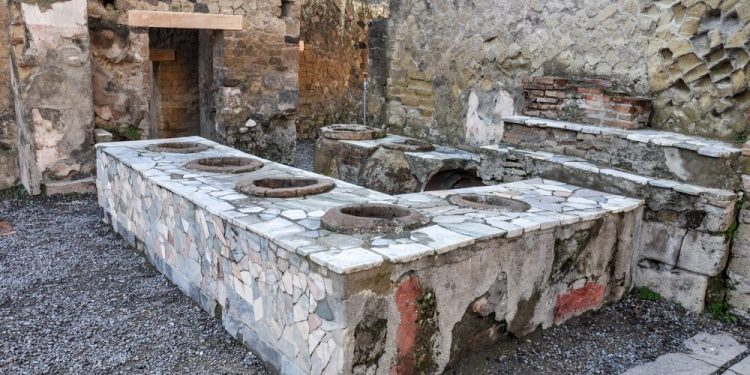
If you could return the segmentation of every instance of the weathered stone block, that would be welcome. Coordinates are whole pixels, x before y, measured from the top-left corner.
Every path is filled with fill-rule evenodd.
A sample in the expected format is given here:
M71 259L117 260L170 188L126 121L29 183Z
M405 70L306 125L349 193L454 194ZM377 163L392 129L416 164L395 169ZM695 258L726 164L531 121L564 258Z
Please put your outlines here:
M736 256L750 257L750 224L740 223L735 231L735 235L732 246L732 254ZM747 212L745 209L743 212Z
M634 272L634 285L640 287L646 287L658 292L665 298L678 303L690 311L699 312L703 311L708 284L708 276L698 274L683 270L662 270L646 267L636 266Z
M717 235L695 231L689 231L683 240L677 265L681 268L694 272L710 276L716 276L725 268L729 253L729 243L724 235Z
M735 291L730 290L727 294L727 302L732 308L732 312L738 315L745 317L746 319L750 319L750 293L742 293Z
M727 267L727 272L729 287L729 289L742 293L750 294L750 257L738 256L732 256L729 261Z
M683 239L688 231L677 226L653 221L644 221L642 228L642 232L639 238L637 252L638 262L642 259L649 259L673 266L677 265L677 260L683 243Z
M71 181L51 182L44 184L44 190L47 195L67 194L78 193L91 193L96 192L96 185L93 177L84 179Z

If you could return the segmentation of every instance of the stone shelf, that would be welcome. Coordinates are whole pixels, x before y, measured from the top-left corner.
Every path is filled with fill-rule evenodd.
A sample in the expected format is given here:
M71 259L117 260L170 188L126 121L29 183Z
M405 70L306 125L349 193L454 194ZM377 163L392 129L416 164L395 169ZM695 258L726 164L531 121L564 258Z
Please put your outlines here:
M489 158L491 153L498 153L502 154L515 153L523 155L529 158L551 163L574 170L607 176L641 185L647 185L657 188L670 190L679 193L731 201L738 199L738 194L730 190L705 187L678 181L643 176L614 168L598 165L582 158L557 154L543 151L525 150L499 145L483 146L481 154ZM499 171L497 164L490 163L481 169L488 179L492 179L491 175Z
M574 132L596 135L609 135L635 142L648 143L659 146L673 147L696 152L700 155L716 158L721 158L740 155L742 150L729 143L670 132L646 129L637 129L633 130L591 125L581 124L571 122L524 116L505 116L502 121L534 127L562 129Z
M646 129L630 130L579 124L568 122L521 116L503 117L505 129L502 145L531 150L550 152L567 156L574 156L597 164L643 176L680 182L721 189L738 190L741 182L736 172L740 165L741 149L727 143L674 133ZM713 173L703 173L709 169Z

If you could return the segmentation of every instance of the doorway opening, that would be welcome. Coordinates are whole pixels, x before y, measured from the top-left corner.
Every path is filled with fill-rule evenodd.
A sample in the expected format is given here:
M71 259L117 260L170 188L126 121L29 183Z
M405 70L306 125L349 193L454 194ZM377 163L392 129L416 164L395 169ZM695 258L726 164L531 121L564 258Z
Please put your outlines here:
M213 43L216 32L208 30L156 28L149 28L149 40L150 58L152 65L153 82L150 102L151 130L155 138L169 138L198 135L211 139L215 139L213 91Z

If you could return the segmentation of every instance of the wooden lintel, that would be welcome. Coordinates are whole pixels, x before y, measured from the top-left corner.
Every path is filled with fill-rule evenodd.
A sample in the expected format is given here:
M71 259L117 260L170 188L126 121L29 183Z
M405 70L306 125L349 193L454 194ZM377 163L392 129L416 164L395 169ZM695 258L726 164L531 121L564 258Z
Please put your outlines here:
M176 28L189 29L222 30L242 30L242 25L243 17L240 15L229 15L198 13L167 12L165 11L152 11L130 10L128 13L128 25L132 27Z
M175 61L175 53L174 49L149 49L149 61Z

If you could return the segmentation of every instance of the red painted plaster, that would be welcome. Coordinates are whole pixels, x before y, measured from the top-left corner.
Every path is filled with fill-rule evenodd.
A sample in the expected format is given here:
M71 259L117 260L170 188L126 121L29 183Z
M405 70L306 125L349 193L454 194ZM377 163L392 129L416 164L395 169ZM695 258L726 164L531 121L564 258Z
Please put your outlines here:
M594 282L589 282L580 289L573 289L565 293L559 294L556 301L555 316L555 323L559 323L584 312L600 307L603 303L605 291L605 286Z
M400 316L400 320L396 335L397 356L396 361L390 371L391 375L410 375L415 373L415 349L419 332L419 327L420 313L418 304L418 300L422 294L422 288L419 281L415 275L410 275L400 283L396 291L395 300Z

